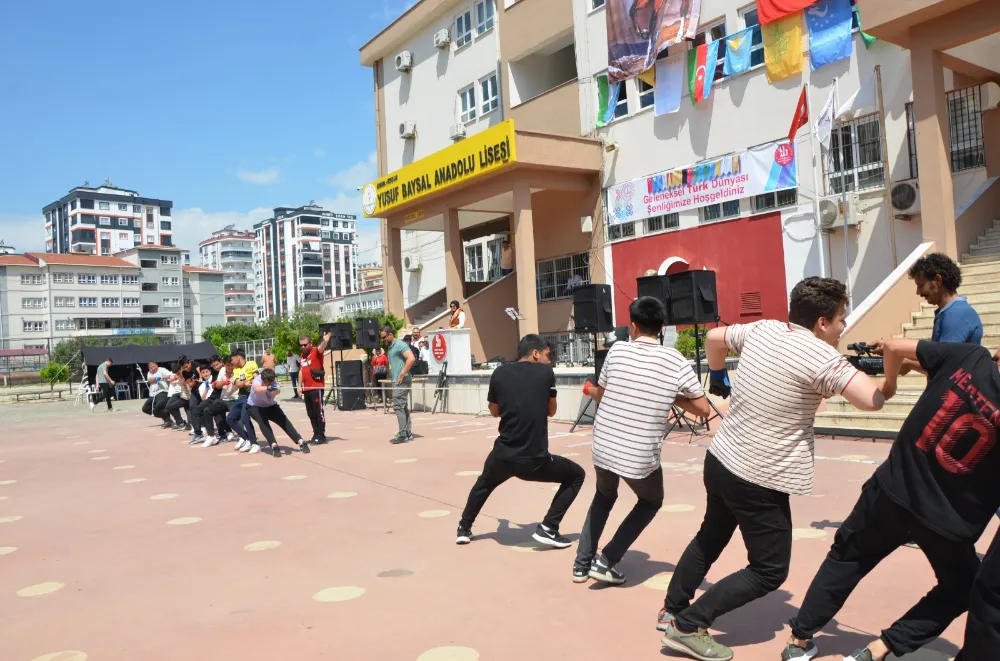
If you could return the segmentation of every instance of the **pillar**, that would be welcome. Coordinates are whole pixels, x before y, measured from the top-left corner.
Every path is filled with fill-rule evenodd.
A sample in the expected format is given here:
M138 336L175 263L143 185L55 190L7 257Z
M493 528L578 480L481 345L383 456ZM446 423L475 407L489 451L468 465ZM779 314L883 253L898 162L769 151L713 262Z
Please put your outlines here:
M444 247L445 279L447 302L457 300L461 304L464 299L464 249L460 229L458 209L447 209L444 214Z
M960 257L956 239L955 205L950 157L950 139L943 66L941 60L941 53L921 44L920 33L913 31L913 47L910 52L911 59L916 137L918 158L922 229L924 241L934 241L934 250L946 254L957 261Z
M514 237L518 312L525 318L519 325L520 336L539 332L537 291L536 293L536 271L533 222L530 187L525 183L517 183L513 191L514 211L512 225Z
M401 229L391 226L388 220L383 220L386 225L385 240L383 244L383 263L385 267L384 290L386 311L401 319L405 319L405 305L403 297L401 243Z

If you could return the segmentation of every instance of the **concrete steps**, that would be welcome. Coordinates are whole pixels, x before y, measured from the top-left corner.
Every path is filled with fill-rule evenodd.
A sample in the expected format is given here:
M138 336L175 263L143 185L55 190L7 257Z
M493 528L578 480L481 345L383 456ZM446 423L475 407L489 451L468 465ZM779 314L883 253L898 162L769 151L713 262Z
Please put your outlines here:
M882 410L883 413L908 415L918 401L920 393L908 392L906 393L899 393L888 402L887 402ZM858 412L847 400L839 396L827 399L825 415L844 415L856 413Z
M929 329L933 327L933 311L931 310L929 314L914 314L912 323L903 325L903 330L925 328ZM993 327L1000 326L1000 313L986 313L979 311L978 307L974 306L979 314L980 319L984 326L984 334L994 335L998 333L990 332L989 327Z

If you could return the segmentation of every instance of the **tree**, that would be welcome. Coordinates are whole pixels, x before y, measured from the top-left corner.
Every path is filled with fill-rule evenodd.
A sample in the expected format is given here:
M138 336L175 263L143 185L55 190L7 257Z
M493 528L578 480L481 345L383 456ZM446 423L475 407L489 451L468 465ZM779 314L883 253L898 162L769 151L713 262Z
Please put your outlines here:
M40 370L40 377L50 385L50 392L54 391L55 384L68 380L70 376L70 371L67 365L55 362L49 362Z

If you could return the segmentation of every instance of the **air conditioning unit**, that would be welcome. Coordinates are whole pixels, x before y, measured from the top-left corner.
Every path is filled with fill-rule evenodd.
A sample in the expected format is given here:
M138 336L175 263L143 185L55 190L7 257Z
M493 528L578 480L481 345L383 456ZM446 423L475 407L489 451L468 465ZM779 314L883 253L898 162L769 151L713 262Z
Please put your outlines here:
M823 230L830 230L846 226L858 226L858 221L856 213L858 199L856 195L847 195L846 201L840 196L831 196L820 199L820 223Z
M451 126L450 133L450 137L453 141L457 141L463 139L467 136L467 132L465 124L456 124Z
M409 121L399 123L399 137L405 140L416 138L416 126L415 122Z
M916 180L900 182L894 185L891 190L891 199L894 212L897 217L908 217L920 213L921 209L919 187Z
M451 42L450 33L448 29L441 29L434 34L433 41L435 48L442 49L448 48Z
M399 53L395 58L395 67L398 72L409 72L412 68L412 52L404 50Z
M421 270L422 266L418 255L410 255L403 258L403 262L404 270L410 272L417 272Z

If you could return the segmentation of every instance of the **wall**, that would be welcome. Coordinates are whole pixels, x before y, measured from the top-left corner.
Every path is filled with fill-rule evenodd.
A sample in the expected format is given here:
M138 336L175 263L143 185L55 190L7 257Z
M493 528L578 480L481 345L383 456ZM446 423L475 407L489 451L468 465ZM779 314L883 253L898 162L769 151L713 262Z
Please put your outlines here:
M515 62L509 62L509 90L511 107L515 107L532 99L568 81L575 81L577 76L574 45L571 43L550 54L540 53L529 55Z
M680 256L688 262L690 269L707 269L716 271L720 316L725 323L744 323L766 318L787 320L787 300L780 212L709 224L693 229L673 231L634 240L612 244L614 303L616 325L628 320L628 305L637 293L636 278L643 276L648 269L657 269L669 257ZM740 301L742 292L760 292L763 314L754 316L740 316Z
M444 243L443 232L428 232L401 230L401 263L405 264L406 256L415 256L419 258L422 266L420 271L414 272L403 270L403 295L404 307L409 307L445 288L444 253Z
M516 277L511 276L500 280L469 298L464 303L462 308L466 315L466 327L473 329L471 335L471 351L476 361L482 362L497 356L504 356L510 360L514 359L516 352L516 341L518 332L515 323L503 311L508 308L517 306L517 288ZM445 326L448 318L442 319L441 327Z

